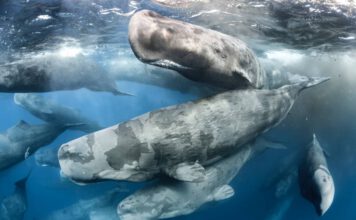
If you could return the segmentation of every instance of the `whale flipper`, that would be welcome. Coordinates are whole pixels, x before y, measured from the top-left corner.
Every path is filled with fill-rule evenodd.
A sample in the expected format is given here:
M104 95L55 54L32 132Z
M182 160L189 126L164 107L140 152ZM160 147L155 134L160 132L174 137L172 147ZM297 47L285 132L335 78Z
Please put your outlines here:
M31 127L26 121L22 120L20 120L17 124L7 130L6 133L7 137L12 141L16 141L20 138L22 133L31 128Z
M203 166L197 162L193 164L184 162L184 163L177 164L176 166L167 169L166 172L168 175L176 179L181 181L194 182L200 182L204 180L205 178L205 170Z
M26 121L22 120L21 120L12 128L17 129L28 129L30 126Z
M212 197L212 200L217 201L219 201L227 199L233 197L235 193L234 189L229 185L224 185L214 190Z

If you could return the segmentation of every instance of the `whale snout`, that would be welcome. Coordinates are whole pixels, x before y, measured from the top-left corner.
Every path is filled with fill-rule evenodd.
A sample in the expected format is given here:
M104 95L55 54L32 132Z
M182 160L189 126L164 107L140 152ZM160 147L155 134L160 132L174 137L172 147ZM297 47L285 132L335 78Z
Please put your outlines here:
M61 146L58 152L58 158L61 160L65 160L69 158L69 154L68 154L70 146L67 144L65 144Z
M132 210L133 207L135 207L134 202L131 197L129 197L127 198L120 203L119 202L118 208L118 212L119 210L121 214L122 213L126 211L127 212L131 210Z
M83 145L73 144L68 143L62 145L58 151L58 157L61 170L62 174L68 178L74 180L78 182L85 182L92 181L95 175L94 175L97 170L94 163L94 154L90 150L88 146L84 144Z
M130 197L128 198L127 198L121 202L119 204L117 208L117 212L120 217L120 219L130 220L133 219L137 219L136 213L134 211L135 205L131 197Z

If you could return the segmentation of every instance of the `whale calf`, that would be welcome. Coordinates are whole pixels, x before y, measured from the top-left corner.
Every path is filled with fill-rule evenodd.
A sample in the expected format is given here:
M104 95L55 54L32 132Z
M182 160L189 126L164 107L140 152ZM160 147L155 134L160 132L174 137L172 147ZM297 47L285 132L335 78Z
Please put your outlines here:
M333 179L328 168L327 162L323 150L314 133L312 143L310 143L308 147L304 158L302 162L299 167L298 174L299 181L299 185L302 196L308 200L313 204L318 215L321 216L329 209L333 201L335 192L335 188Z
M219 32L181 21L169 18L148 10L143 10L134 14L129 23L129 41L132 49L137 58L143 62L154 65L175 70L184 76L192 80L208 83L215 86L226 89L232 89L249 87L256 88L262 88L265 83L265 73L254 53L248 48L246 44L238 39Z
M95 122L85 117L78 111L70 107L62 106L55 102L50 99L31 93L18 93L14 95L14 100L15 104L19 105L36 117L41 119L49 123L58 124L79 124L71 128L81 130L88 133L101 129L101 127Z
M97 63L81 54L73 57L62 56L53 52L50 52L28 57L13 62L0 65L0 92L17 92L21 93L34 92L43 92L63 90L74 90L82 88L86 88L93 91L105 91L113 93L115 95L127 95L119 91L116 87L115 81L109 77Z
M228 91L208 98L164 108L144 114L131 120L98 131L63 144L60 148L58 154L61 170L64 175L76 182L91 182L106 179L134 181L146 181L161 173L183 181L200 181L204 179L205 173L204 166L211 164L230 154L259 135L275 126L286 117L300 91L323 82L329 78L309 78L295 85L289 85L273 90L265 90L253 89Z
M280 144L271 143L259 138L256 143L248 144L234 154L210 166L206 170L206 178L201 182L183 182L170 179L161 180L151 186L146 187L125 198L118 206L118 213L121 220L133 220L137 219L148 220L170 218L189 214L195 211L200 207L208 202L224 200L234 196L234 189L229 184L231 180L235 177L247 161L259 154L263 152L265 148L269 147L274 148L286 148Z

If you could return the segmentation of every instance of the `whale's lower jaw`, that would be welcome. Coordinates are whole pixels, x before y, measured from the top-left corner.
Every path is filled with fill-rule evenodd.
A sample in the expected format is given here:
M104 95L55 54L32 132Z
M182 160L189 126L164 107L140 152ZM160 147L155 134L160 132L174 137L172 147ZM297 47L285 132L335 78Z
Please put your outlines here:
M165 59L160 60L150 61L146 62L147 63L156 66L160 67L174 70L179 71L194 71L194 69L192 68L181 65L173 61Z

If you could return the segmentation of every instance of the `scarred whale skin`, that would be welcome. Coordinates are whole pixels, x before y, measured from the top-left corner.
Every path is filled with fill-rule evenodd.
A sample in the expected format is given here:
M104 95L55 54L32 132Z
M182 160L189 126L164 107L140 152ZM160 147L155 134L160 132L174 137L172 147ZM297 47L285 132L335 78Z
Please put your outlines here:
M59 150L59 159L62 173L73 180L79 182L90 182L102 179L108 179L134 181L145 181L151 179L156 175L162 172L176 179L187 181L201 181L204 177L204 166L212 163L239 149L243 145L251 141L257 136L275 126L287 115L300 91L311 86L318 84L326 80L326 78L310 78L297 84L285 86L274 90L259 90L255 89L230 91L197 101L173 106L147 113L133 119L76 139L62 145Z
M248 144L234 154L210 166L206 170L206 177L203 181L198 183L192 182L185 182L174 180L161 180L150 186L144 188L125 198L118 206L118 213L121 220L133 220L137 219L146 220L169 218L190 214L206 203L223 200L227 199L234 195L234 189L228 185L234 177L238 174L240 170L248 161L264 151L266 147L281 148L277 146L272 146L267 142L256 141L256 143Z
M129 24L129 41L135 55L143 62L166 68L172 69L177 71L186 77L193 80L208 83L215 86L226 89L244 88L246 87L261 88L264 86L266 79L265 73L255 55L247 46L245 43L238 39L219 32L181 21L162 16L160 14L147 10L142 10L133 15Z

